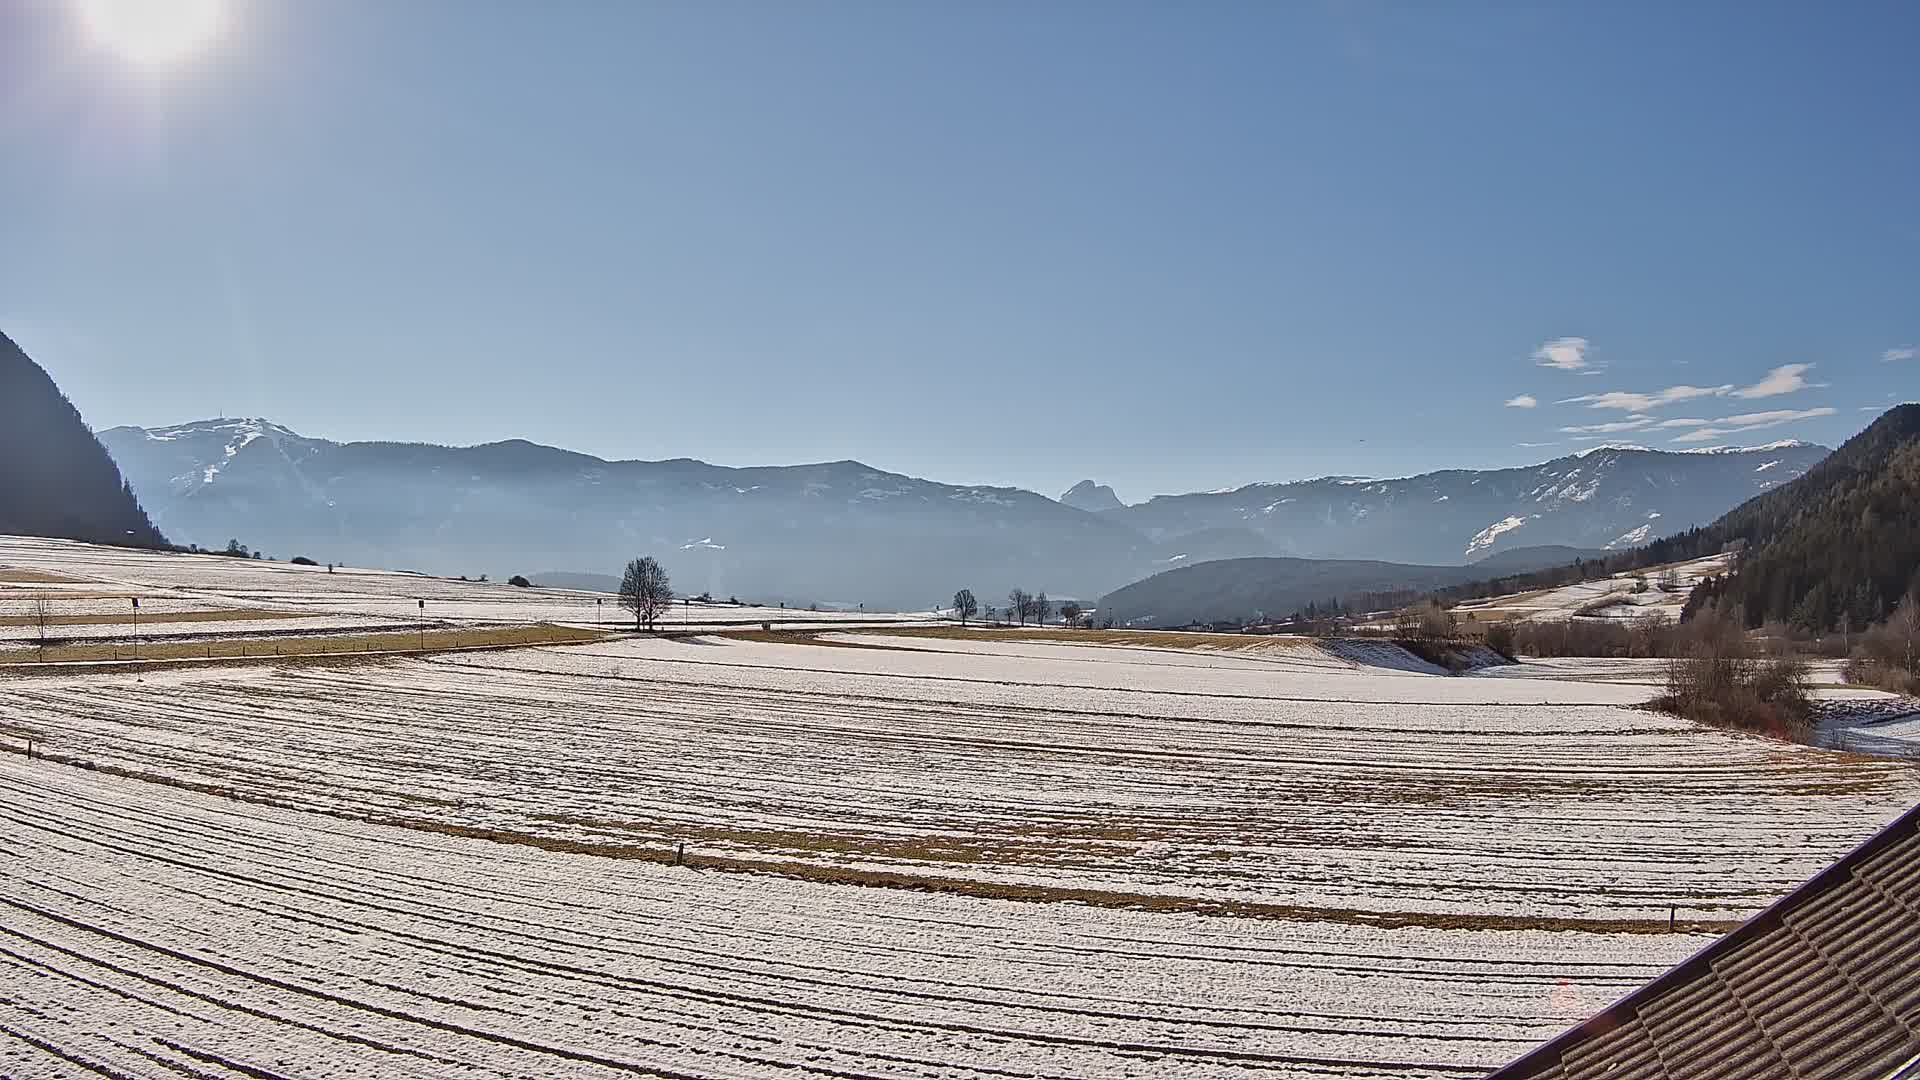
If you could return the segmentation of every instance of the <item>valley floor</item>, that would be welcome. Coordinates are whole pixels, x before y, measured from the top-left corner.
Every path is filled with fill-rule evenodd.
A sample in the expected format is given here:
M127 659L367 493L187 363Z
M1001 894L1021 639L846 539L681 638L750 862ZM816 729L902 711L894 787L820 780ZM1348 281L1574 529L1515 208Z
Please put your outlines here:
M1053 636L868 630L627 640L336 664L42 672L0 678L0 1076L118 1076L1453 1077L1478 1075L1622 995L1769 903L1920 799L1920 765L1708 731L1641 709L1658 674L1562 663L1462 678L1393 670L1281 638L1233 648L1146 634L1084 645Z

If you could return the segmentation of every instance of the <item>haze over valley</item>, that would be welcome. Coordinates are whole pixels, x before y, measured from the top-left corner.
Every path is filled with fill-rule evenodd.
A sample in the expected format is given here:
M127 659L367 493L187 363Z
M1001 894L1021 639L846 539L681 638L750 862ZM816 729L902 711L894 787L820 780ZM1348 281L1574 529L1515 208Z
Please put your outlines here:
M1343 477L1171 496L1090 510L1014 488L951 485L887 472L856 461L730 469L691 460L613 462L520 441L457 449L412 443L341 443L307 437L262 419L219 419L159 428L112 428L99 433L157 523L178 541L215 549L234 537L274 554L496 578L536 570L608 575L633 550L655 551L682 583L713 595L913 610L942 605L958 581L995 597L1022 583L1088 601L1161 570L1216 559L1256 556L1337 557L1458 566L1516 548L1548 546L1616 550L1710 521L1745 498L1800 475L1828 451L1791 440L1750 449L1678 453L1604 446L1523 469L1453 470L1388 481Z

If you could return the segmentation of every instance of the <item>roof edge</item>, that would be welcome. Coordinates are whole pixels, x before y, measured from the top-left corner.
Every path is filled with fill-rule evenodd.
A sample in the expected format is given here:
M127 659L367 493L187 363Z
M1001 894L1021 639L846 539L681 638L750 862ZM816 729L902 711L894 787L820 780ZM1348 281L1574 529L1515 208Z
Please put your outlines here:
M1920 805L1916 805L1777 901L1673 967L1592 1016L1489 1074L1485 1080L1524 1080L1553 1065L1560 1064L1565 1050L1582 1040L1610 1031L1636 1016L1640 1007L1654 996L1708 968L1715 959L1779 925L1787 913L1814 896L1851 878L1853 868L1895 843L1920 830Z

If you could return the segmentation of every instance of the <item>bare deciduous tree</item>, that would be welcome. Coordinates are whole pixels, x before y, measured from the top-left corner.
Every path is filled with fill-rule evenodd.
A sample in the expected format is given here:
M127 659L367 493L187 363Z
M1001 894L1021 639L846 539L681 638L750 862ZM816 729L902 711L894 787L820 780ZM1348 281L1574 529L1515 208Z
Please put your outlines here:
M668 576L662 566L651 556L633 559L626 567L619 593L619 604L635 614L637 629L651 629L656 618L669 608L674 596Z
M40 653L44 660L49 627L52 623L52 605L49 597L44 591L33 595L30 606L30 616L37 630L37 636Z
M1024 625L1027 617L1031 614L1033 599L1031 595L1021 588L1015 588L1008 593L1009 606L1008 611L1009 615L1018 619L1020 625Z
M1049 614L1049 602L1046 594L1043 590L1034 599L1035 613L1039 625L1045 625Z
M1069 627L1078 627L1083 613L1083 607L1076 601L1069 600L1061 604L1060 609L1063 624Z
M953 599L953 607L963 626L978 613L979 607L977 600L971 590L963 588L955 593Z
M1920 663L1920 597L1910 594L1904 598L1885 622L1871 628L1862 634L1846 670L1849 681L1865 683L1902 693L1920 693L1920 669L1916 669L1916 663Z

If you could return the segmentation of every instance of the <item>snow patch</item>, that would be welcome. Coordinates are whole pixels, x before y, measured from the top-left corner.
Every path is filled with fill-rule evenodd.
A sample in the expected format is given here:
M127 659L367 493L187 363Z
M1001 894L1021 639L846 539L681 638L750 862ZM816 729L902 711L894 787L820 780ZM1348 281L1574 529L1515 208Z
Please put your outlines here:
M1474 536L1465 550L1465 554L1470 557L1483 550L1490 547L1503 535L1524 526L1530 518L1519 516L1510 516L1485 528Z

